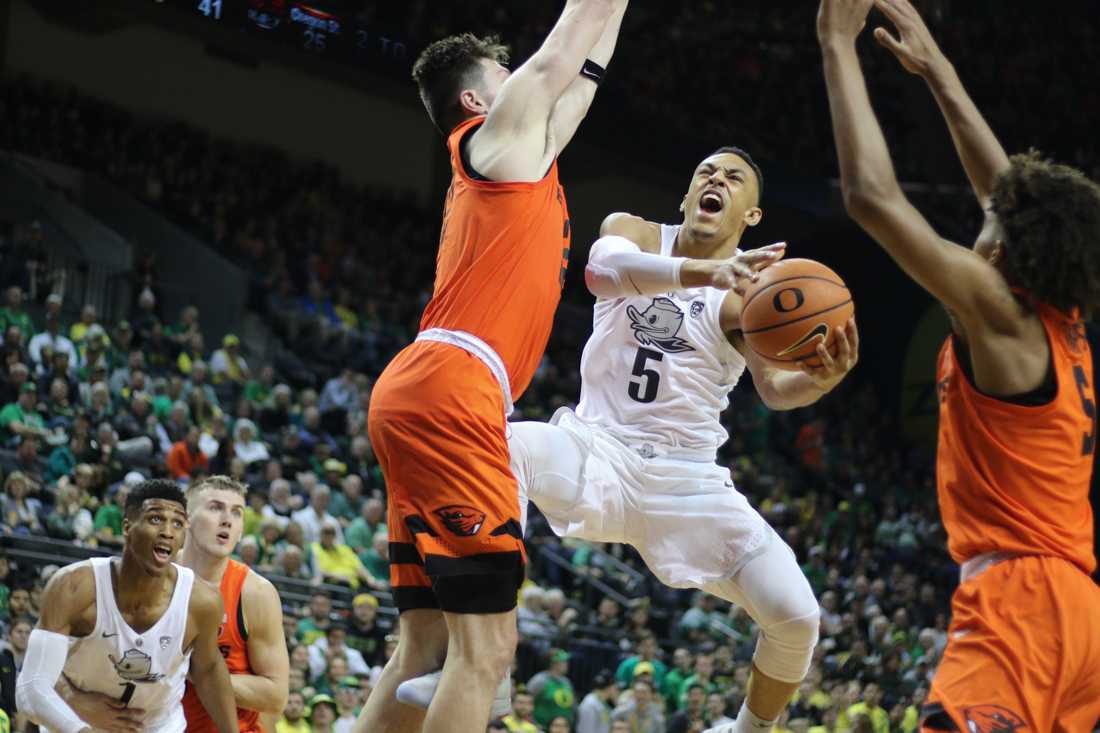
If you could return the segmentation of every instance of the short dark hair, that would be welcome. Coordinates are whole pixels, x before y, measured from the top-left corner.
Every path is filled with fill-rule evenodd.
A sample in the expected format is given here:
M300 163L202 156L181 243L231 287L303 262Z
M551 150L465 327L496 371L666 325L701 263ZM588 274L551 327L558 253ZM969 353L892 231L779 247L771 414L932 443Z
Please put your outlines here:
M152 499L159 499L179 503L186 513L186 499L183 491L179 485L174 481L166 479L152 479L143 481L130 490L124 506L124 515L131 519L140 511L146 501Z
M470 74L478 70L481 59L487 59L501 63L507 63L509 56L509 48L502 44L497 36L490 35L482 38L467 32L435 41L420 54L413 66L412 75L419 88L421 98L434 124L445 136L463 119L457 98L462 86L468 83Z
M1005 232L1004 269L1010 283L1023 288L1036 299L1067 312L1077 307L1089 314L1100 302L1100 187L1077 169L1044 159L1038 151L1033 150L1028 153L1012 156L1010 168L996 178L992 195L992 208Z
M748 152L741 148L736 146L722 146L706 157L711 157L722 154L733 154L738 156L747 162L752 169L757 179L758 185L758 200L762 198L764 187L764 178L760 167Z

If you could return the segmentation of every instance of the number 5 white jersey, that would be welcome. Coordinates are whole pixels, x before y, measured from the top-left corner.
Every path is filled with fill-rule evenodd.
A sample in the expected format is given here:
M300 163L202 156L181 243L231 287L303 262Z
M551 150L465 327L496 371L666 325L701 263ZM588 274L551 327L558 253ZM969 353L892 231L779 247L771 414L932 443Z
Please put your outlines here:
M720 309L728 291L705 287L686 289L657 296L634 296L596 301L593 333L585 346L581 363L582 391L576 414L583 422L598 425L646 457L661 455L699 461L713 461L728 435L718 419L729 403L728 396L745 369L745 358L729 343L720 326ZM680 226L661 225L661 256L671 256Z
M182 702L191 653L182 650L194 577L193 570L176 565L177 579L169 606L159 620L143 634L136 633L124 619L116 604L111 571L112 558L93 558L87 561L93 569L96 587L97 618L95 627L89 635L71 640L64 673L78 687L87 691L98 692L116 699L132 708L144 710L143 730L149 733L183 733L187 727Z

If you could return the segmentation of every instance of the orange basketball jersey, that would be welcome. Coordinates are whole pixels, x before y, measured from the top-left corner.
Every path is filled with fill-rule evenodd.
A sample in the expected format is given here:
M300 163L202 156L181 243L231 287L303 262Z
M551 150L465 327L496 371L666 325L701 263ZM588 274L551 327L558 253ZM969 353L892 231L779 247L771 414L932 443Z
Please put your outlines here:
M251 571L247 565L229 559L220 587L225 613L218 637L218 645L230 674L252 674L247 649L247 631L240 599L244 583ZM217 728L202 704L192 685L188 682L183 700L188 733L216 733ZM241 733L261 733L258 712L238 708L238 725Z
M490 182L476 179L463 163L460 142L484 122L484 116L465 121L454 129L448 140L453 175L445 206L433 296L426 308L420 326L422 332L435 328L470 333L488 344L504 362L514 401L526 390L544 352L564 281L570 246L570 225L564 193L559 181L556 161L541 180L531 183Z
M1077 313L1066 315L1049 305L1034 304L1046 330L1057 387L1053 400L1038 406L1019 405L982 394L975 388L959 361L953 337L949 337L940 354L938 370L940 413L937 465L939 502L952 556L958 563L992 551L1063 558L1090 574L1097 565L1093 550L1093 520L1089 497L1096 432L1092 358L1083 323Z

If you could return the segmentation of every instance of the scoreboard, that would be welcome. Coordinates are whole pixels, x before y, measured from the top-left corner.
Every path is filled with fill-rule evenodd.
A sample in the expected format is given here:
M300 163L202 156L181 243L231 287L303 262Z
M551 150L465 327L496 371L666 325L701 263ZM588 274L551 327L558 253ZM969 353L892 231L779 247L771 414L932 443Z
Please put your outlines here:
M405 40L384 31L364 15L348 8L355 3L320 0L316 2L294 2L290 0L164 0L164 4L185 11L214 23L255 36L267 38L282 45L295 46L303 52L351 64L377 66L381 60L407 69L411 64L410 51Z

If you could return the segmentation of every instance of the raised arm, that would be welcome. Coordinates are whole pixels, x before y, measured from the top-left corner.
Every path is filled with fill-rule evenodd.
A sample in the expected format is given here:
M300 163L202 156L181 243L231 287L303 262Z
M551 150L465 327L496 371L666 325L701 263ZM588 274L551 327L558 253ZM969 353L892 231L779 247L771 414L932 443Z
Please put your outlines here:
M663 293L681 288L712 287L742 292L748 282L756 279L758 271L780 259L785 251L785 243L779 243L741 253L724 260L697 259L660 256L660 227L639 217L618 213L607 216L601 227L601 237L591 246L585 277L588 288L598 298L612 299L627 296Z
M876 0L876 5L897 28L897 38L881 27L874 30L875 39L896 56L906 70L923 78L929 86L942 112L967 175L983 209L989 206L993 185L998 175L1009 169L1010 161L1004 149L966 91L954 67L943 54L920 15L908 0Z
M234 691L228 670L217 644L217 636L224 614L224 607L220 596L212 589L200 582L196 582L193 587L190 605L190 621L197 632L193 642L189 676L201 703L214 722L220 733L235 733L238 729Z
M898 182L882 131L871 106L854 44L874 0L822 0L818 18L818 29L840 169L842 191L847 212L889 253L908 275L955 313L967 333L983 332L1012 333L1018 328L1019 308L1002 276L990 262L971 250L946 241L939 237L922 215L909 203Z
M599 80L581 75L575 78L558 100L551 113L548 146L555 151L555 156L560 155L571 140L594 100ZM614 53L623 18L627 9L629 0L615 0L615 9L600 38L589 53L586 60L594 63L603 68L607 67Z
M545 175L547 165L559 151L547 148L551 138L549 127L551 112L564 92L578 77L588 55L602 36L615 11L616 0L568 0L561 16L540 48L504 82L484 124L471 138L468 149L471 166L493 181L535 181Z
M288 685L289 662L282 624L283 618L281 604L277 591L269 581L254 573L249 576L242 591L242 601L246 604L244 610L248 633L247 648L252 674L235 674L230 676L234 696L239 707L263 713L281 714L286 705Z

